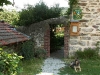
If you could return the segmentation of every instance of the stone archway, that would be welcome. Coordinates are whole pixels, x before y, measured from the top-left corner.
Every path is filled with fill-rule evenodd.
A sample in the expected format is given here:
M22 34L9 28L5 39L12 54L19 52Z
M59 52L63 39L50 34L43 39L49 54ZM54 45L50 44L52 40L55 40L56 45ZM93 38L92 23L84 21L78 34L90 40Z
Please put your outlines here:
M68 46L69 35L69 27L67 26L68 20L68 19L62 16L62 17L48 19L40 22L36 23L33 24L28 27L21 27L17 29L19 31L25 33L25 34L30 36L33 40L35 44L35 47L39 47L44 48L47 52L47 56L50 57L50 29L49 25L52 24L50 25L55 24L63 24L65 26L64 35L64 57L67 57L69 52L68 51L69 47L68 49L69 45Z

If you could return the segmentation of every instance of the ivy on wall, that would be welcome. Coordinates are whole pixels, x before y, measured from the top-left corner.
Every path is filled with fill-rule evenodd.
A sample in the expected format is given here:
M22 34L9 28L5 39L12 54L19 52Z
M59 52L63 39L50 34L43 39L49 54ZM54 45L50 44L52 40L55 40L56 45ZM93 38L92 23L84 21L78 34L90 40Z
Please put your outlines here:
M76 6L77 8L78 3L78 0L69 0L69 6L71 7L68 8L67 15L69 16L72 12L72 11Z

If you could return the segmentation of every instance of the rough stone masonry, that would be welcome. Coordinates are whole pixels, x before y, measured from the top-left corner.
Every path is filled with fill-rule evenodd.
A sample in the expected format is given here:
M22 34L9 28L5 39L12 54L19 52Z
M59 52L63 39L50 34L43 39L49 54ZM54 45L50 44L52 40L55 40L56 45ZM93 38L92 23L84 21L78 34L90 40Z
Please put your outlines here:
M84 48L86 48L91 47L91 48L95 47L96 42L99 41L100 41L100 0L79 0L79 6L81 7L82 11L82 16L83 14L82 21L80 23L80 35L78 36L70 36L69 49L69 55L73 55L73 53L77 50L84 50Z

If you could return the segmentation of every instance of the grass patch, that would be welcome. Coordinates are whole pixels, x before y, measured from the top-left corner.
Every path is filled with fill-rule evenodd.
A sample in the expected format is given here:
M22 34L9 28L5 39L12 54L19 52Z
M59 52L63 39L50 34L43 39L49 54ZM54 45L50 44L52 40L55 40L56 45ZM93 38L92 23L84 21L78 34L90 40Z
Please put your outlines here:
M35 75L39 73L40 71L41 73L41 67L43 63L43 59L34 58L36 59L29 60L25 60L20 62L20 67L22 67L22 72L17 75Z
M75 72L73 68L72 70L71 68L67 66L61 69L60 68L60 72L59 75L67 75L65 74L72 75L100 75L100 60L99 59L97 60L83 59L81 61L80 59L81 67L82 71L80 72ZM67 65L71 60L69 59L67 59L64 61L68 62Z

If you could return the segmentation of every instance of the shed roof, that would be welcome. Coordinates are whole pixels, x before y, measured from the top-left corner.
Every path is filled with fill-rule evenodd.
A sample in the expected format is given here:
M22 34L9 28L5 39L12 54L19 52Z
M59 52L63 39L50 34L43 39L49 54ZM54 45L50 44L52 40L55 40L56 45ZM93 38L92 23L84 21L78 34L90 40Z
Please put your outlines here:
M29 37L26 35L20 32L16 31L16 29L8 24L6 23L1 23L0 21L0 45L6 45L10 44L24 41L29 40Z

